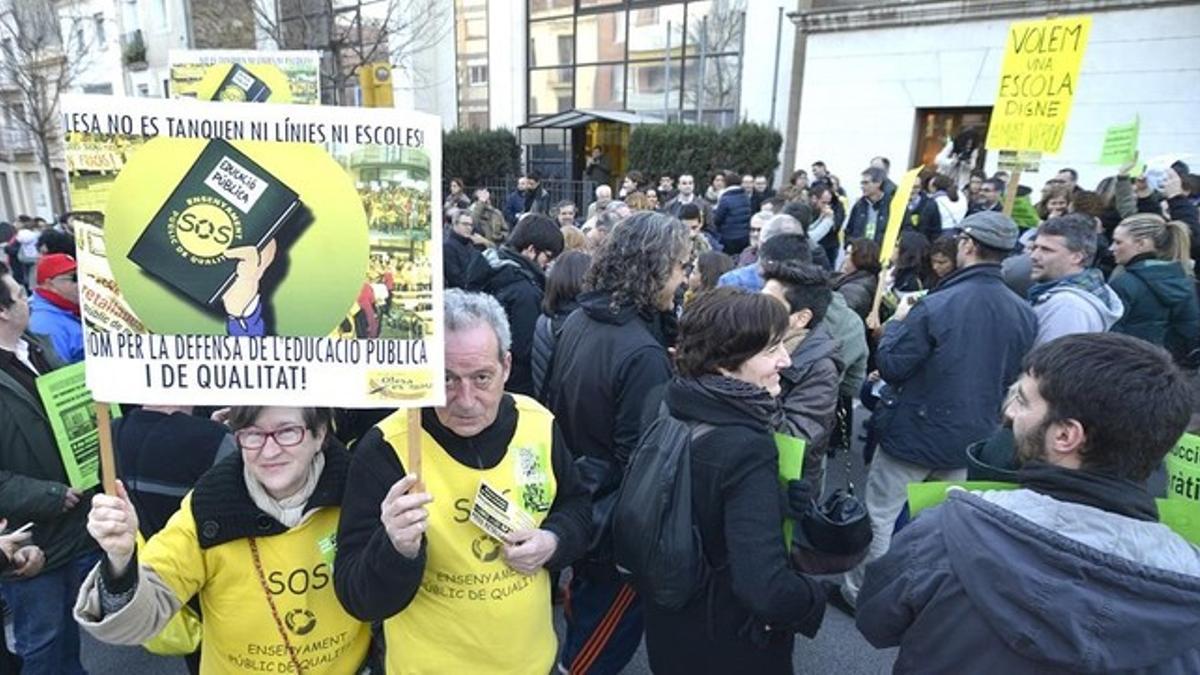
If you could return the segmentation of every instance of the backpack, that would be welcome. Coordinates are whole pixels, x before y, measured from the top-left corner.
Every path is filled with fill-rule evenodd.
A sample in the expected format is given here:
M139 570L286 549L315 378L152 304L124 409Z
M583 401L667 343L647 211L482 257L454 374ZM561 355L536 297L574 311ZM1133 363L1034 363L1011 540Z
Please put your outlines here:
M692 486L690 466L691 443L716 428L709 424L684 422L663 413L649 426L631 456L613 513L612 531L615 559L619 570L630 578L631 583L640 594L655 605L671 610L682 609L708 582L713 569L704 554L700 534L695 525L692 514Z

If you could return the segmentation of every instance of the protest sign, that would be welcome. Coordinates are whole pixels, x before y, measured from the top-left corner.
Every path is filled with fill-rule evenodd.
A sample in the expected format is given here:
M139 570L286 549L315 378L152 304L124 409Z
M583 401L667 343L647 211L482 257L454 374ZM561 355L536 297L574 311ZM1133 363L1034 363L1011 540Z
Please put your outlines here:
M940 504L945 501L951 487L958 487L970 491L1007 490L1015 489L1020 486L1014 483L991 481L937 481L931 482L909 483L907 488L909 513L910 517L916 517L921 511Z
M76 363L39 376L36 381L36 386L49 422L67 474L70 487L80 490L87 490L100 483L99 458L100 437L97 427L97 410L93 403L92 395L85 383L85 367L83 363ZM119 409L112 405L110 412L112 416L120 416Z
M1167 456L1165 462L1168 478L1167 495L1168 499L1180 499L1200 503L1200 434L1185 434Z
M998 162L997 166L998 170L1013 172L1022 171L1032 173L1037 173L1039 168L1042 153L1033 151L1019 151L1001 150L998 154Z
M1140 117L1136 115L1134 121L1130 123L1111 126L1106 130L1099 161L1100 165L1121 165L1134 160L1137 152L1140 121Z
M64 95L62 105L67 147L107 147L121 159L114 171L73 171L68 178L72 194L83 191L101 208L101 223L82 230L79 274L85 327L87 382L98 400L191 405L336 405L346 407L415 407L440 404L444 398L442 335L440 200L432 198L433 182L440 173L440 121L431 115L373 110Z
M793 436L777 433L773 434L779 457L779 478L781 486L786 489L788 481L801 479L803 464L807 441ZM795 521L787 517L784 521L783 530L786 547L790 550L794 535Z
M924 510L941 504L946 501L951 488L956 486L968 491L1013 490L1022 487L1015 483L986 481L942 481L934 482L911 483L907 486L909 515L914 518ZM1160 522L1191 543L1200 545L1200 510L1193 504L1179 500L1172 500L1168 494L1168 499L1155 499Z
M170 98L189 98L207 101L287 103L320 105L320 57L318 51L193 50L171 50L169 54Z
M1065 131L1069 113L1079 80L1079 70L1086 47L1091 25L1091 17L1084 15L1041 20L1013 22L1009 27L998 92L990 120L986 148L992 150L1032 150L1053 153L1059 150Z
M898 184L896 190L891 199L886 228L880 251L880 262L885 262L891 259L903 225L902 221L914 189L921 189L921 186L916 186L917 176L924 167L918 166L905 173Z

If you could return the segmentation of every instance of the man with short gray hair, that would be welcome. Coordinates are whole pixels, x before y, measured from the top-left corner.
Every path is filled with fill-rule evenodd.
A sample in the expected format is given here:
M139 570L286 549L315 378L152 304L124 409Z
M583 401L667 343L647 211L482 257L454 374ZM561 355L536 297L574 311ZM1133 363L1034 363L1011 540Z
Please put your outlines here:
M1102 273L1091 265L1096 253L1097 237L1093 220L1082 213L1049 218L1039 229L1030 254L1033 284L1029 290L1029 297L1038 321L1036 344L1042 344L1067 334L1108 331L1124 314L1124 306L1119 296L1106 284Z
M408 411L397 411L368 432L356 446L347 481L356 488L346 492L340 518L333 578L337 595L347 612L363 621L382 621L388 672L550 672L557 650L551 610L551 582L548 570L568 566L586 550L591 530L589 500L553 415L532 399L503 391L511 369L511 333L504 308L491 296L451 289L444 294L446 405L420 410L420 476L407 467ZM533 527L516 529L501 542L485 532L468 518L484 484L523 512Z
M872 166L862 172L860 184L862 196L854 205L848 217L845 229L845 241L857 238L873 239L877 244L882 242L886 229L892 194L884 190L884 184L887 179L887 174L883 169Z

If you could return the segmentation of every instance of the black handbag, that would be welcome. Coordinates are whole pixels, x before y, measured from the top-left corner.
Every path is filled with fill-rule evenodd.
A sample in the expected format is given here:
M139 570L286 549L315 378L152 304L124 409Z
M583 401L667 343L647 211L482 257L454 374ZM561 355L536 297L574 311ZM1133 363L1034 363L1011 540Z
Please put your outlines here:
M851 467L849 453L846 449L847 488L836 490L819 505L815 501L795 526L791 557L793 567L802 573L817 575L842 573L851 570L863 561L867 555L873 536L871 524L866 507L855 495L853 482L849 479Z

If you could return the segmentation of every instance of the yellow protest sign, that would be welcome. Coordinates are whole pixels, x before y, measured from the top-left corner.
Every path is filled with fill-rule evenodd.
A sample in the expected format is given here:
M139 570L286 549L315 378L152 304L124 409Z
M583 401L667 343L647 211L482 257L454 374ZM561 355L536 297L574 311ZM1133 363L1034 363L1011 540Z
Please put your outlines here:
M1091 17L1084 15L1041 20L1013 22L1009 28L998 93L991 117L986 147L993 150L1031 150L1053 153L1059 150L1065 130L1072 101L1079 82L1079 72L1091 25Z
M902 226L903 217L913 192L920 189L916 184L916 179L923 167L918 165L903 175L891 199L885 234L880 250L880 261L884 262L890 259L899 237Z

